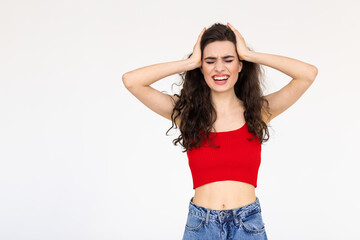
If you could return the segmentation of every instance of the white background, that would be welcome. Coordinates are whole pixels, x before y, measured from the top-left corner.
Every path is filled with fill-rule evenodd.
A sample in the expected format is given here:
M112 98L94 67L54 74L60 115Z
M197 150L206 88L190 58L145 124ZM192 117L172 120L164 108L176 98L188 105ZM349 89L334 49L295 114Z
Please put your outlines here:
M360 3L355 1L143 1L0 1L0 239L9 240L104 239L182 239L189 202L194 193L186 155L180 145L174 146L172 142L180 133L178 129L165 133L171 126L171 122L150 110L125 89L121 77L125 72L148 65L184 59L191 52L201 30L217 22L225 24L229 22L240 31L248 45L255 51L291 57L315 65L319 71L316 80L308 90L293 106L270 122L270 140L264 144L256 194L259 198L268 238L273 240L334 239L359 239L359 165L359 86ZM266 94L278 90L290 81L290 77L272 68L264 67L266 71ZM177 74L154 83L152 87L170 94L178 93L180 89L170 85L181 80Z

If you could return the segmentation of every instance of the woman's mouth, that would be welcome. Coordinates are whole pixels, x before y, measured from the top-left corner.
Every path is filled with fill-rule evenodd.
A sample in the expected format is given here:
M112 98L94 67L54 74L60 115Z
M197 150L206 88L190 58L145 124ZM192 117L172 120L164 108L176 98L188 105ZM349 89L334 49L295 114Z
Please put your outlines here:
M226 84L227 80L228 80L229 76L225 76L227 77L213 77L213 79L215 83L215 84L219 85L223 85Z

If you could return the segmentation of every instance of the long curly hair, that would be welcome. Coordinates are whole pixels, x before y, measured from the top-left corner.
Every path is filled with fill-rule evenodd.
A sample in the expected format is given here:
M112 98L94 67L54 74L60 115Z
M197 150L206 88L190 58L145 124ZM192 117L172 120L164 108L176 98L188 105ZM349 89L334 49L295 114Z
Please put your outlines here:
M180 136L172 141L175 146L179 143L185 148L184 152L192 149L192 147L198 148L205 140L209 140L212 147L219 148L213 145L211 136L209 134L217 117L216 111L211 100L210 90L199 67L179 74L182 80L179 86L184 85L179 94L173 95L179 97L178 101L174 102L174 107L171 115L172 125L166 134L174 127L176 118L180 117ZM249 132L253 133L254 137L247 140L252 141L257 137L261 144L269 139L269 133L267 124L262 119L261 111L266 101L266 105L265 109L269 115L269 102L264 98L261 88L263 75L263 70L260 64L255 63L242 60L238 57L243 64L242 70L238 73L238 80L234 86L235 94L244 104L245 109L244 113L244 117L248 126ZM219 23L215 23L203 33L200 44L202 59L204 49L208 44L217 41L229 41L233 42L236 48L236 37L233 31L225 25ZM193 54L191 53L188 58Z

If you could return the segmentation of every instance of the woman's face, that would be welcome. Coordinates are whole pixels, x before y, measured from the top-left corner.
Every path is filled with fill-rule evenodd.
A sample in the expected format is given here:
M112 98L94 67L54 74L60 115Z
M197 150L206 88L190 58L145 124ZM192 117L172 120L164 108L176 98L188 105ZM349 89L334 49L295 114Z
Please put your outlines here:
M231 41L216 41L207 45L204 49L203 54L202 65L200 69L204 76L206 82L209 87L214 91L223 92L233 88L238 79L238 74L242 68L242 62L239 61L235 46ZM222 76L228 78L227 80L222 80L221 78ZM220 79L214 79L214 77L220 77Z

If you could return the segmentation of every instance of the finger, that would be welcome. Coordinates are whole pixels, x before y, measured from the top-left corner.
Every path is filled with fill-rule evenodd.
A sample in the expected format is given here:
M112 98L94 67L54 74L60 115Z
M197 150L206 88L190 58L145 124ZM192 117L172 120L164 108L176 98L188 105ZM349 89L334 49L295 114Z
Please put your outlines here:
M237 33L237 29L236 29L231 25L229 23L228 27L236 34Z
M200 41L205 30L205 28L204 28L201 33L200 33L198 37L197 42L201 42Z
M199 36L199 38L200 38L206 29L205 27L204 27Z
M237 28L236 30L230 23L228 23L230 28L235 32L237 32Z

